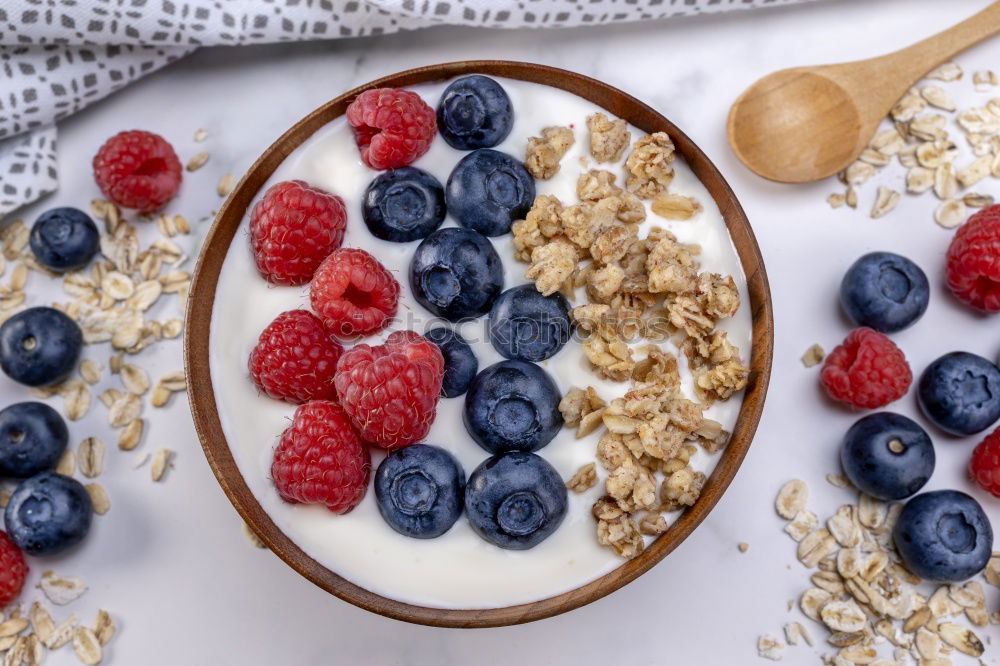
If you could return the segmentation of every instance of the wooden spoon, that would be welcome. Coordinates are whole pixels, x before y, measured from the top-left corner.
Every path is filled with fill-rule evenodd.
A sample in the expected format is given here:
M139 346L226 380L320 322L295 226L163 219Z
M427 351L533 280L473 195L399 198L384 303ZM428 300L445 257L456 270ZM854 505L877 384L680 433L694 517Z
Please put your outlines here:
M745 91L732 106L727 125L729 142L739 159L757 174L775 181L795 183L815 181L843 170L858 157L892 107L924 74L967 48L1000 31L1000 2L995 2L979 13L940 33L899 51L871 59L832 65L793 68L779 71L762 78Z

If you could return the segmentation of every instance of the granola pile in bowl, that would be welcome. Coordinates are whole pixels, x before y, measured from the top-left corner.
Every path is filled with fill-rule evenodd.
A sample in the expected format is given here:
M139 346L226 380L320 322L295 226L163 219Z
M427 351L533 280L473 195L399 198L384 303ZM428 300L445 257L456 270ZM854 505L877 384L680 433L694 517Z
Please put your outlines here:
M186 354L193 413L206 454L230 499L262 541L312 582L356 605L398 619L444 626L494 626L540 619L595 600L642 574L686 538L720 499L749 447L760 414L770 368L772 323L765 272L747 219L720 174L696 146L659 113L609 86L572 73L529 64L483 61L427 67L388 77L338 97L297 124L261 157L230 196L207 239L193 285ZM280 286L280 266L245 241L262 205L272 224L293 181L327 201L308 213L325 218L343 240L305 286ZM336 392L292 378L296 395L323 395L297 408L278 371L260 378L269 358L288 358L273 334L292 310L310 303L319 318L296 314L311 331L331 331L323 353L341 359L329 373ZM331 455L304 463L353 485L323 488L288 462L314 446L330 446ZM408 135L393 125L371 126L378 108L407 108ZM321 440L311 418L327 413ZM348 338L343 331L364 321L364 333ZM385 376L384 384L364 369L369 362ZM422 379L395 384L394 371ZM415 191L435 206L413 206ZM405 418L391 405L407 403ZM337 287L343 274L355 287Z

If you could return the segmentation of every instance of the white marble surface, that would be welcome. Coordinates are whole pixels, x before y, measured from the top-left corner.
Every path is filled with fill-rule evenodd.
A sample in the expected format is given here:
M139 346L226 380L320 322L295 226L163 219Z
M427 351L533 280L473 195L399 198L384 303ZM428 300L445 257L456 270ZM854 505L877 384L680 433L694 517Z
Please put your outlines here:
M824 475L835 470L838 439L856 416L829 405L817 388L817 372L802 368L798 356L814 341L831 349L848 330L835 304L836 285L847 266L865 250L888 249L908 254L925 268L934 284L930 309L919 325L895 336L918 372L939 354L961 348L995 358L1000 350L996 321L973 315L949 299L939 281L943 254L950 235L931 222L932 196L909 200L881 221L844 210L831 211L823 201L835 183L790 187L764 182L743 169L726 147L723 122L731 99L755 78L780 67L866 57L899 47L984 6L986 1L838 0L786 9L611 28L518 33L444 29L350 42L201 52L113 96L63 124L60 136L61 191L23 213L28 220L49 205L83 205L98 193L90 178L89 160L103 139L124 128L140 127L160 132L171 140L184 159L203 148L190 140L197 127L207 128L211 162L189 178L173 209L196 221L218 205L214 184L223 172L239 173L292 122L340 91L381 75L416 65L468 58L505 58L540 62L580 71L622 88L659 108L702 146L728 177L750 216L767 263L776 311L776 354L768 403L755 444L726 497L700 529L655 570L604 600L564 616L520 627L469 631L431 629L383 619L339 601L305 581L268 552L252 549L240 533L239 522L203 459L182 399L154 414L144 449L177 449L176 467L161 486L150 483L147 470L131 471L128 457L113 451L103 481L114 506L81 550L50 565L61 573L83 575L92 590L67 610L89 620L98 606L111 610L122 629L107 654L112 664L482 664L756 664L755 639L801 616L785 606L807 586L807 576L771 507L775 490L789 477L805 478L813 490L812 507L825 516L851 495L823 483ZM939 466L929 487L969 487L962 474L973 440L952 441L935 433ZM999 68L1000 43L980 45L959 60L967 70ZM75 442L94 433L113 443L101 406L70 429ZM141 359L154 376L180 366L179 345L173 344ZM818 664L818 651L801 646L786 651L785 664ZM0 380L0 403L24 399L25 393ZM1000 503L976 491L999 526ZM955 86L966 105L977 99L967 80ZM902 188L902 171L894 169L883 176L887 185ZM912 416L916 411L911 395L892 407ZM861 208L870 207L875 183L862 189ZM76 663L68 652L50 657L50 665ZM31 287L36 302L47 300L35 275ZM976 188L1000 196L996 180ZM985 663L996 663L998 647L989 648ZM746 555L736 551L741 540L751 544ZM1000 638L996 626L982 631Z

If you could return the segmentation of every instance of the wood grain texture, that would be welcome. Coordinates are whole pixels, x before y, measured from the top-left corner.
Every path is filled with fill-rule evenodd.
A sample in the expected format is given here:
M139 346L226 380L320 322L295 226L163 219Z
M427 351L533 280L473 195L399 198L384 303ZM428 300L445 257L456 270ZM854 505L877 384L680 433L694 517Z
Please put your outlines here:
M798 183L815 181L837 173L848 166L860 155L893 105L930 70L984 39L1000 31L1000 1L955 26L904 49L876 58L839 64L786 69L767 75L748 88L733 104L728 119L727 129L730 145L739 159L758 175L780 182Z
M644 573L675 549L705 519L733 479L748 450L760 418L770 373L773 349L773 322L769 288L760 252L747 217L727 183L706 155L682 132L652 108L611 86L578 74L535 64L500 61L466 61L419 68L388 76L349 91L312 112L283 135L251 166L219 212L205 241L196 269L185 321L185 365L188 378L188 394L196 429L209 463L226 494L245 521L278 556L313 583L352 604L387 617L431 626L473 628L501 626L533 621L569 611L611 593ZM671 137L677 150L711 194L725 219L748 281L753 328L749 383L730 444L725 448L698 501L639 556L593 582L572 591L537 602L501 608L476 610L430 608L404 603L372 593L317 563L288 538L264 511L242 477L226 441L218 415L209 365L209 331L219 274L232 241L245 242L237 233L248 208L272 173L290 153L324 125L343 114L348 104L364 90L380 87L401 87L473 73L507 77L561 88L589 100L646 132L666 131Z

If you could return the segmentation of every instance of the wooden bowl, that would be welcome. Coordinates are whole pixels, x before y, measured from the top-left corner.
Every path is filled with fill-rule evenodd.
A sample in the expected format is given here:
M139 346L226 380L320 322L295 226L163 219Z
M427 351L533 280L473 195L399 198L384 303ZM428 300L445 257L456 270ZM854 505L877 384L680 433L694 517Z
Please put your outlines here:
M280 558L319 587L354 605L391 618L433 626L475 628L510 625L537 620L572 610L609 594L643 574L683 542L715 506L734 477L749 448L761 414L770 373L773 349L773 323L769 289L761 255L748 220L727 182L709 159L687 136L654 109L605 83L571 72L535 64L501 61L463 61L414 69L378 79L341 95L306 116L270 146L245 174L219 212L204 243L193 281L185 325L185 358L189 398L196 428L209 463L221 486L243 519ZM753 329L749 382L733 434L696 503L680 515L670 528L640 555L598 579L572 591L532 603L492 609L460 610L421 607L381 596L352 583L312 559L276 526L251 492L238 469L220 423L209 366L209 332L218 278L225 258L252 201L281 162L316 131L344 113L349 103L362 91L380 87L400 87L452 78L474 72L539 83L569 91L594 103L648 133L664 131L672 138L677 150L712 195L725 220L747 278Z

